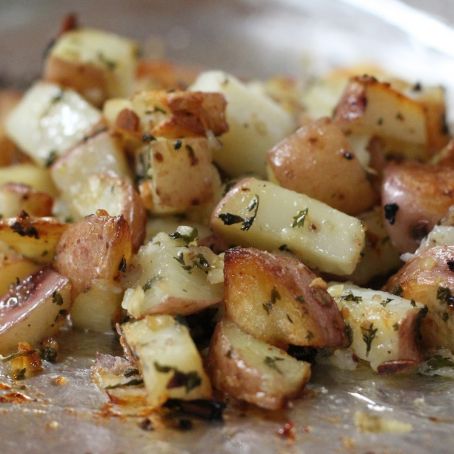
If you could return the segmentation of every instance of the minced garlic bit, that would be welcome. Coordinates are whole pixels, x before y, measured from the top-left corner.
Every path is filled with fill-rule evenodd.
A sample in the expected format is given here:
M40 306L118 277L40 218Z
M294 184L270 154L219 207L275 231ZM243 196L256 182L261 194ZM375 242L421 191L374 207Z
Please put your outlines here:
M68 379L66 377L62 376L56 376L52 377L52 382L54 385L61 386L65 385L68 383Z

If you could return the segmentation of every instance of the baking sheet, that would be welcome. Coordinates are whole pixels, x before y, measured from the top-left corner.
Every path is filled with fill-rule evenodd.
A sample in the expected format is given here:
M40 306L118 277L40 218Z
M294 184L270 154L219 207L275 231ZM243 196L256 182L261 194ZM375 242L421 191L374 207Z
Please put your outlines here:
M101 412L107 398L90 382L89 371L97 352L110 353L118 348L113 336L70 332L61 336L62 361L47 368L45 373L21 383L26 388L16 390L30 399L20 404L0 403L0 453L140 453L144 452L193 453L301 453L348 452L398 453L453 452L454 432L454 381L445 379L418 376L382 378L363 368L353 372L318 366L305 396L296 402L288 412L271 415L244 408L228 410L223 424L194 421L194 430L183 432L169 429L149 432L138 427L143 417L119 418ZM78 2L37 0L33 1L0 2L0 51L2 55L1 82L7 84L12 81L22 84L39 74L42 51L63 13L77 9L85 23L103 27L147 41L147 52L157 55L164 50L172 59L230 70L246 77L283 73L299 75L317 72L334 65L374 61L410 79L441 83L453 88L454 60L440 47L430 45L405 30L345 1L324 0L242 1L82 1ZM354 423L354 415L358 410L409 423L413 429L403 434L359 432ZM296 439L293 443L277 434L278 430L289 420L295 424ZM67 376L66 385L55 385L55 376ZM0 376L0 382L7 382L6 376ZM8 392L3 389L0 399Z

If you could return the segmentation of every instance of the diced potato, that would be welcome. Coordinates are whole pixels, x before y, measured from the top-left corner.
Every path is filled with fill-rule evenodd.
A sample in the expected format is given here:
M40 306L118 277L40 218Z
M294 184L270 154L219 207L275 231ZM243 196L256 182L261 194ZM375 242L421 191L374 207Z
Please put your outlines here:
M15 183L19 183L28 185L38 191L46 193L52 196L56 196L57 192L48 170L32 164L24 163L0 168L0 184Z
M447 348L454 352L454 244L445 246L436 246L422 251L402 267L396 275L392 276L386 285L386 290L399 294L406 298L415 300L426 305L428 309L427 317L423 320L421 332L424 345L429 348Z
M420 325L427 311L423 305L389 293L362 288L349 284L333 284L327 290L335 300L344 318L351 341L351 347L356 356L361 359L369 362L372 369L381 373L392 373L410 369L419 363L422 358L419 345Z
M79 144L55 162L51 169L52 177L57 187L70 199L79 191L78 186L81 183L86 182L90 175L100 173L118 176L129 180L130 174L125 156L117 139L113 138L107 131L102 131Z
M374 203L376 196L371 184L367 178L366 172L356 157L346 137L338 126L334 124L327 117L312 122L308 122L301 128L273 147L268 154L268 170L272 175L271 179L285 188L301 193L325 203L332 207L349 214L355 215L361 213L370 208Z
M413 99L392 87L390 83L383 83L370 76L352 77L349 82L334 112L335 121L346 129L370 133L391 141L393 151L398 153L409 159L427 159L441 147L448 142L448 134L444 127L444 115L435 115L435 108L428 105L426 101Z
M150 315L142 320L121 325L124 340L137 359L144 381L148 396L148 403L151 408L160 407L167 399L180 399L184 400L205 399L211 398L211 384L203 368L201 358L189 334L187 327L176 321L173 317L166 315Z
M3 217L14 217L19 215L22 211L26 211L29 215L40 217L49 216L52 214L53 200L47 193L36 191L29 186L21 183L7 183L0 186L0 212Z
M180 226L173 234L160 233L151 241L142 247L134 258L131 271L125 278L128 289L125 294L122 305L133 317L140 318L147 314L162 313L176 315L185 315L197 312L222 301L223 295L223 284L211 284L209 280L209 273L222 266L222 262L208 247L196 246L196 229L186 226Z
M0 296L3 296L18 279L21 280L40 269L38 265L25 258L14 250L4 243L0 243Z
M194 222L189 222L185 217L177 216L169 216L150 218L148 219L146 229L146 236L145 241L146 243L152 240L157 234L162 232L165 233L170 234L176 231L178 227L183 224L186 226L196 229L199 242L212 235L211 229L205 225Z
M80 184L70 199L72 206L78 218L92 214L95 214L98 209L102 209L108 212L112 216L122 215L129 224L131 232L133 246L133 250L137 251L142 244L145 236L146 214L142 201L130 181L114 176L106 174L95 174L88 177L87 181Z
M75 328L84 329L96 332L107 332L112 331L113 326L120 321L121 315L121 303L123 295L123 290L119 285L110 281L101 279L93 281L89 289L79 294L74 300L71 310L71 319Z
M154 140L136 152L136 171L139 181L139 190L145 205L152 213L163 214L183 213L191 208L205 204L213 200L220 185L220 177L212 162L212 155L207 138L190 138L173 140L163 139Z
M96 280L100 279L112 282L126 269L132 254L132 245L129 225L123 216L110 217L105 211L99 210L96 215L91 215L73 224L68 225L57 246L54 264L55 269L70 279L72 283L74 296L89 289Z
M285 347L289 344L316 347L339 347L345 344L344 325L341 316L333 300L323 287L325 283L294 257L286 256L278 256L254 249L234 248L226 251L224 262L224 298L226 315L242 329L257 338L273 345Z
M68 279L48 268L37 272L11 288L9 292L0 299L0 354L6 354L15 351L18 342L27 342L33 345L37 343L45 337L55 334L68 313L71 302L71 285Z
M44 82L38 82L29 89L16 107L9 116L6 122L6 130L9 137L17 144L39 165L48 166L59 156L82 140L101 120L101 114L75 92L69 89L64 89L57 85Z
M54 257L57 244L68 226L50 217L44 217L40 218L34 217L30 217L27 213L23 212L17 217L0 220L0 241L4 242L14 249L19 253L35 262L45 264L51 263Z
M413 252L418 246L421 240L447 212L450 206L454 204L454 168L435 166L413 162L407 162L400 164L390 164L385 168L382 191L382 202L386 219L385 224L387 230L393 243L400 252Z
M390 238L384 226L384 221L381 209L377 207L373 210L366 213L359 217L363 224L366 231L365 235L366 243L362 253L362 257L355 270L347 279L359 285L365 285L374 278L385 276L389 273L397 269L401 263L400 255L391 243Z
M197 91L218 92L224 95L227 102L227 109L226 114L229 131L221 137L222 147L214 151L214 160L223 170L232 176L239 176L249 173L255 174L261 177L266 177L266 152L279 141L292 132L295 126L292 116L270 98L263 94L249 88L234 77L220 71L211 71L200 74L190 90Z
M364 230L360 221L309 197L285 189L268 182L248 177L235 185L220 202L213 213L210 226L229 243L269 250L282 249L289 249L309 266L316 268L322 271L342 275L351 274L359 261L365 238Z
M211 342L208 362L210 374L214 387L223 391L238 399L244 400L267 409L275 410L283 407L288 399L295 397L300 393L310 378L311 367L309 363L295 359L279 349L256 339L243 331L231 321L221 321L217 326Z
M128 96L132 93L133 89L138 53L138 45L133 41L117 35L94 29L84 28L78 28L61 34L49 53L44 70L44 79L57 84L71 88L79 93L95 105L101 105L105 99L117 96Z

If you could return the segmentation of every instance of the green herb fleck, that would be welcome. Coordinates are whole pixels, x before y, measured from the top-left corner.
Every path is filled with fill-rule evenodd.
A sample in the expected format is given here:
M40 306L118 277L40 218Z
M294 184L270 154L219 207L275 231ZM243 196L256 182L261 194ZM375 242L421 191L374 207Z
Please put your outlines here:
M196 228L192 228L190 232L186 234L184 233L180 233L178 230L174 232L169 234L170 239L180 239L184 240L186 244L188 244L194 241L198 238L198 231Z
M273 369L282 375L283 374L276 363L279 361L283 361L284 359L279 357L273 356L275 357L267 356L266 356L264 360L265 365L266 365L272 369Z
M443 368L454 368L454 361L451 359L440 355L436 355L432 357L426 363L430 371L431 370L437 370Z
M391 298L385 298L387 299L379 304L382 305L384 307L386 307L389 303L393 301L393 299Z
M362 297L360 296L356 296L351 292L341 297L342 300L352 302L359 303L362 301Z
M304 225L305 220L308 213L308 208L306 208L306 209L298 211L298 213L293 217L293 221L291 226L292 228L299 227L297 228L302 228Z
M52 303L53 303L59 306L63 305L64 303L63 297L61 295L58 291L54 291L52 294Z
M47 168L51 167L56 160L58 156L58 155L56 150L51 150L48 155L45 161L45 167L47 167Z
M99 51L97 55L100 62L106 66L108 70L113 71L116 69L117 65L118 64L114 61L106 57L103 52Z
M369 327L367 329L361 328L362 332L362 338L366 345L366 355L367 357L369 353L372 345L372 343L376 336L378 329L374 328L374 324L370 323Z
M127 264L126 259L123 255L119 264L118 270L121 272L125 272L127 269Z

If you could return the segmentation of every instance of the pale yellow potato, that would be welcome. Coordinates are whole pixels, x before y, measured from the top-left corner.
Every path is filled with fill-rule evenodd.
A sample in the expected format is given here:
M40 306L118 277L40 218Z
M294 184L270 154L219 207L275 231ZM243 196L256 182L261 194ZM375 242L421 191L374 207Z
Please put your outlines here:
M32 216L43 217L52 215L53 199L46 193L37 191L27 185L20 183L7 183L0 186L0 214L4 217L13 217L17 216L23 211L25 211Z
M169 315L148 315L142 320L128 323L121 325L122 338L132 353L137 359L137 363L142 374L147 394L147 400L150 409L160 407L166 400L171 399L193 400L198 399L210 399L212 394L210 382L204 370L201 358L186 326L181 324Z
M87 180L77 186L77 191L72 191L73 194L70 200L72 206L78 218L93 214L100 208L108 212L110 216L115 216L122 215L129 224L132 238L133 250L137 251L142 244L145 236L146 214L142 201L138 194L129 180L108 174L94 174L89 176Z
M454 245L431 247L422 251L412 259L407 262L386 284L385 289L392 293L400 294L405 298L417 301L427 306L429 312L422 323L421 331L423 344L429 348L445 348L454 351L454 266Z
M25 257L35 262L45 264L51 263L54 258L56 247L61 237L67 228L67 224L62 223L51 217L32 217L23 211L19 216L0 220L0 241L7 244Z
M71 304L71 285L68 279L49 268L37 272L11 288L8 293L0 299L0 354L7 354L16 351L18 342L27 342L33 345L36 344L44 338L55 334L65 319ZM13 299L16 304L10 304Z
M192 208L206 204L213 201L220 186L220 177L212 162L212 155L209 145L209 141L205 138L188 138L175 140L165 139L157 139L144 146L136 152L136 174L139 180L139 190L143 201L148 210L155 214L168 214L183 213Z
M131 40L117 35L94 29L84 28L77 28L61 34L51 49L46 61L44 71L44 79L50 82L58 84L75 90L92 103L99 106L108 98L119 96L129 96L133 91L138 52L138 44Z
M27 185L37 191L46 193L53 197L57 195L57 190L52 180L49 170L29 163L23 163L0 168L0 184L19 183Z
M257 338L272 345L285 347L289 344L314 347L341 347L345 344L344 323L335 303L325 289L326 284L298 260L288 255L275 255L255 249L235 248L226 251L224 261L224 299L226 316L236 323L240 328Z
M217 326L211 342L208 358L208 367L213 386L237 399L243 400L266 409L276 410L284 407L288 399L299 396L310 378L311 372L311 367L309 363L297 360L290 356L286 352L259 340L246 333L231 321L223 320Z
M70 279L72 283L74 296L89 289L97 279L102 279L112 283L125 270L131 258L132 252L132 244L129 226L123 216L110 217L101 210L95 215L91 215L73 224L70 224L58 243L54 262L54 266L56 270Z
M307 196L280 187L272 183L251 178L246 178L237 183L224 197L214 211L211 220L211 226L214 232L219 235L229 244L249 246L267 250L289 249L307 265L325 272L341 275L347 275L353 272L360 259L360 255L364 245L364 230L360 221Z
M316 199L330 206L346 213L354 215L364 212L372 206L377 198L366 173L341 129L328 118L324 118L308 122L294 133L275 145L268 153L268 168L273 180L283 187Z

